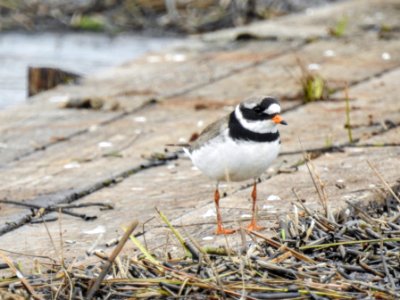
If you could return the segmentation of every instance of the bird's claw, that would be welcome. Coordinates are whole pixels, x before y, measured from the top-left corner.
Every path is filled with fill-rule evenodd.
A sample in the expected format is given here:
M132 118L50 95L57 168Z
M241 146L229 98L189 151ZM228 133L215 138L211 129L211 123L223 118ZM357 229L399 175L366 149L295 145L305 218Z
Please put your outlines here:
M266 228L262 226L258 226L255 222L252 222L248 225L247 230L252 231L260 231Z
M218 227L216 231L216 234L219 235L227 235L232 234L236 232L236 230L230 229L226 229L222 227Z

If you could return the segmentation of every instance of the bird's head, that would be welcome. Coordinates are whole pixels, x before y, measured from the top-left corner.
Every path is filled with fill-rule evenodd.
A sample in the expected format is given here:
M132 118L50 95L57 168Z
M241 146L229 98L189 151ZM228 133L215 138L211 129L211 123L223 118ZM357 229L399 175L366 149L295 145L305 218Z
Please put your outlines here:
M254 132L260 133L273 132L277 130L277 124L287 125L287 122L283 120L280 114L281 110L280 104L278 100L272 97L268 96L258 96L249 98L242 102L236 107L235 112L236 117L243 127Z

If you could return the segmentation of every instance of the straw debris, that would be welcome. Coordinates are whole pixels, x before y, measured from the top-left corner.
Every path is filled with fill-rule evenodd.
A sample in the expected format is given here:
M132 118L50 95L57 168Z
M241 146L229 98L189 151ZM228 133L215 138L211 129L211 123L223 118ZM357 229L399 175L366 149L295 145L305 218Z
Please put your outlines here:
M49 271L33 275L25 275L2 253L2 259L7 258L4 268L10 267L15 276L2 280L0 288L16 294L28 294L37 299L63 299L86 299L167 298L187 297L202 299L210 298L221 299L350 299L370 297L384 299L400 299L400 229L399 206L393 207L380 206L376 203L364 208L353 204L345 211L335 215L333 220L326 217L326 211L318 212L308 210L300 200L293 203L296 208L281 227L286 229L283 240L280 229L271 237L259 232L240 230L248 246L239 245L239 249L217 249L210 246L202 247L185 233L180 233L160 210L158 212L162 220L184 248L183 257L173 257L165 255L168 259L155 257L131 235L138 222L133 223L110 256L102 254L99 262L85 268L38 261L37 269ZM129 237L142 253L133 257L120 257L119 253Z

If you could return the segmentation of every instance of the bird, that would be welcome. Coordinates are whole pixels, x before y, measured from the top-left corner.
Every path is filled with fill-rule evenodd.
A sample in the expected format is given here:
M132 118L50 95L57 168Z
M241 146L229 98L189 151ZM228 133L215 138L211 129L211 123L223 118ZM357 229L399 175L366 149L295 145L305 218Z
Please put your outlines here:
M269 167L279 154L281 142L277 124L288 125L281 115L281 108L279 100L270 96L252 96L239 103L231 113L207 126L199 135L196 140L185 145L183 149L197 168L204 174L216 182L214 196L217 224L216 234L232 234L236 230L224 228L219 204L220 200L219 185L221 181L238 181L253 180L253 188L251 193L252 203L252 217L247 229L256 231L264 229L257 224L256 212L257 190L257 182L261 174Z

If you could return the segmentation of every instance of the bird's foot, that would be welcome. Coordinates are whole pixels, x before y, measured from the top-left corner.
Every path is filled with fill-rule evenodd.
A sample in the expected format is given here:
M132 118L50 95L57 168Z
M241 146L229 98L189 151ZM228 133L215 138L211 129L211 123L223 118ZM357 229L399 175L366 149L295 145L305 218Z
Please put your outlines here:
M235 233L236 231L237 230L230 229L226 229L222 227L218 227L216 230L216 234L218 235L222 235L222 234L226 235Z
M252 231L260 231L264 229L266 228L262 226L259 226L255 223L257 222L253 222L253 221L248 225L247 230Z

